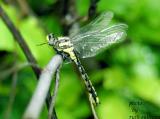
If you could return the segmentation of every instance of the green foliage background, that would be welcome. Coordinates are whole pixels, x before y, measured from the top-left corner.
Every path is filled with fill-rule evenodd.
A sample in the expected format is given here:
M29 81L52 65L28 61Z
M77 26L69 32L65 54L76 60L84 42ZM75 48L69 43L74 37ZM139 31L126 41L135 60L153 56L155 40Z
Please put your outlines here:
M115 16L113 21L126 23L129 27L127 33L128 35L126 41L102 53L94 58L87 59L82 61L98 93L101 103L101 104L96 108L100 119L136 119L130 116L141 116L145 115L156 116L160 116L160 47L160 0L104 0L100 0L97 7L98 12L100 13L104 11L114 11ZM37 83L35 76L30 68L24 68L18 72L17 84L15 92L16 96L12 106L11 111L8 105L12 89L11 89L13 77L13 72L9 72L9 70L16 65L22 64L27 62L25 57L18 45L17 45L10 32L1 19L0 20L0 118L3 119L17 119L21 118L33 93ZM23 18L20 8L13 5L8 5L0 1L0 3L3 7L22 34L41 67L44 67L55 53L48 45L36 46L37 44L46 42L46 34L45 30L52 32L57 35L63 35L63 29L60 24L58 16L51 14L44 16L36 16L31 15ZM71 64L62 65L61 74L60 85L56 102L56 111L59 119L87 119L92 118L88 101L83 84L81 82L75 66ZM34 11L44 6L48 6L56 2L53 0L28 0L29 5ZM77 0L76 2L78 14L82 16L87 15L89 4L89 0ZM47 109L45 107L39 118L43 119L47 117ZM137 102L143 102L140 105L136 105ZM134 109L138 109L136 113ZM8 111L11 112L9 116Z

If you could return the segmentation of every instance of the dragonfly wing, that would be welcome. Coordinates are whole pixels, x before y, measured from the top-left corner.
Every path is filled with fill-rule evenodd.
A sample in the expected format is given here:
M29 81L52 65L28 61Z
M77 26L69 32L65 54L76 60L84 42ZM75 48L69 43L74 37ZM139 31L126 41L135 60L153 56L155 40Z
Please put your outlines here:
M86 34L86 32L93 32L99 29L100 27L100 29L104 29L109 23L113 17L113 12L105 12L103 13L98 17L94 20L85 26L81 28L80 29L78 32L75 32L71 33L70 38L73 40L77 40L77 38L80 38L78 37Z
M78 52L79 52L80 57L85 58L94 56L103 50L107 48L112 45L121 41L126 38L126 33L127 25L125 24L119 24L108 27L104 25L106 27L102 28L94 28L99 26L93 26L90 31L87 32L82 34L79 34L79 36L73 39L71 37L71 41L74 45L75 50ZM93 28L93 31L92 29Z

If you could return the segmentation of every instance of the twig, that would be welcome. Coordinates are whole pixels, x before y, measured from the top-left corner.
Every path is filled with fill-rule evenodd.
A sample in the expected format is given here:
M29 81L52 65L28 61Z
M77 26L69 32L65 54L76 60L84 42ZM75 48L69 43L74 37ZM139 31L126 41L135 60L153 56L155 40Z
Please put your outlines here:
M90 6L88 11L88 15L90 19L91 18L96 14L97 3L101 0L90 0Z
M95 108L93 104L91 95L87 96L89 97L90 106L91 106L92 113L94 117L94 119L98 119L97 112L96 114Z
M97 4L100 0L90 0L90 6L88 12L88 17L91 18L96 14ZM92 113L94 117L94 119L98 119L97 112L96 114L95 106L93 104L92 99L90 94L89 96L89 100L92 112Z
M6 77L12 74L16 71L18 72L19 71L23 69L23 68L30 67L30 66L40 68L37 64L30 63L26 63L20 64L15 63L13 66L7 69L0 72L0 77L1 75L0 80L1 81L5 79L5 77Z
M61 7L62 5L61 10L62 8L61 13L62 17L61 18L61 22L63 29L63 35L68 35L71 27L72 27L73 23L75 22L78 17L77 18L76 5L76 1L74 0L58 0L61 1Z
M51 118L53 112L53 109L55 105L56 98L58 90L59 85L59 81L60 77L59 74L60 70L60 66L59 66L56 71L56 76L55 85L54 92L52 98L52 100L50 106L48 115L48 119L52 119Z
M24 68L28 67L26 66L30 66L39 67L37 65L29 63L25 63L23 64L14 64L14 66L8 70L3 72L0 73L3 75L5 75L3 73L5 72L6 76L7 75L13 74L12 83L10 95L9 101L7 106L5 115L5 119L9 119L10 117L10 115L15 98L16 94L17 78L18 80L17 76L18 72Z
M5 119L10 119L10 114L12 110L13 104L15 99L16 93L17 79L17 71L15 71L13 75L12 82L11 93L10 91L9 101L7 106L5 115Z
M29 5L28 5L26 0L16 0L16 2L17 2L19 6L23 16L26 16L30 14L31 13L32 13L31 9L30 9Z
M13 36L18 43L21 48L23 51L29 63L37 64L37 62L33 56L26 43L19 31L18 31L12 22L9 18L7 14L5 12L1 6L0 4L0 17L1 17L3 21L11 32ZM32 68L38 80L39 76L39 75L41 71L41 69L37 68L32 66ZM47 108L49 108L51 95L48 93L46 100ZM57 119L56 113L54 108L53 119Z
M33 95L33 96L24 114L24 115L23 119L36 119L38 118L43 106L48 91L50 86L53 74L55 73L57 69L63 61L62 57L60 56L62 55L57 55L55 56L54 56L42 72L40 76L38 84L34 94Z
M37 63L31 52L28 47L20 32L19 32L11 21L8 16L5 12L1 6L0 7L0 15L3 21L11 32L16 41L17 41L19 45L23 51L28 61L31 63L37 64ZM37 77L39 77L40 71L41 70L35 67L32 67Z

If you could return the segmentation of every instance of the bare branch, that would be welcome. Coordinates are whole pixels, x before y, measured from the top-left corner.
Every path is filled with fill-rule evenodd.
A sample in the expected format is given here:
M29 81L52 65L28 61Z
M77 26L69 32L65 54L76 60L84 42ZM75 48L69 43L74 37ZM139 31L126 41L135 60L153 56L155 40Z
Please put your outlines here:
M88 14L89 18L91 18L96 14L97 4L100 0L90 0L90 8L89 6Z
M41 68L36 64L31 63L27 63L19 64L15 63L13 66L7 69L0 72L0 77L1 75L0 80L1 81L5 79L5 77L6 77L14 73L14 72L18 72L24 68L32 66L33 67Z
M12 22L9 18L7 14L5 12L1 6L0 4L0 17L1 17L3 21L6 25L12 34L15 39L16 40L23 51L29 63L36 64L37 66L37 62L33 56L26 43L20 32L16 28ZM42 70L36 67L32 66L32 68L37 78L39 78L39 75L41 71ZM51 95L48 93L46 100L47 108L49 108ZM54 113L52 117L54 118L52 119L57 119L56 113L54 108Z
M89 97L90 106L91 106L92 113L94 117L94 119L98 119L98 118L97 114L95 110L95 106L93 104L91 95L87 96Z
M17 2L19 6L23 16L26 16L30 14L31 12L32 14L32 10L31 10L29 5L28 5L26 0L16 0L16 2Z
M63 61L62 57L60 56L62 55L58 55L54 56L42 72L39 79L38 85L32 98L25 112L23 119L36 119L38 118L44 104L45 99L47 95L47 93L49 90L50 85L51 83L52 77L56 71L57 69Z
M7 119L12 118L10 116L12 115L10 115L12 110L16 95L16 91L17 81L18 77L17 79L17 71L15 71L13 75L12 82L11 90L9 98L9 101L7 106L5 115L5 119Z
M11 32L15 39L16 40L23 51L28 61L31 63L37 64L37 63L31 52L28 47L20 32L19 32L11 21L8 16L5 12L1 6L0 7L0 15L3 21ZM36 68L37 67L32 67L34 71L37 76L37 78L40 73L40 69Z
M59 81L60 77L59 75L60 69L60 65L56 71L56 76L55 85L54 92L52 98L52 100L50 106L48 115L48 119L52 119L51 118L55 104L57 94L59 85Z

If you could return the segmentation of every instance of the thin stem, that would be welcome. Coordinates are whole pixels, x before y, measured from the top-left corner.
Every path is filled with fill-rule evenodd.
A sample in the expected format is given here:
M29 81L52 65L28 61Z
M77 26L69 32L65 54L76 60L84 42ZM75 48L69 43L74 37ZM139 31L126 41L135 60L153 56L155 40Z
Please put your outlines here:
M9 101L7 106L5 115L5 119L10 119L11 117L10 116L12 109L16 94L17 78L18 80L17 75L17 71L15 71L13 75L12 82L11 90L9 98Z
M22 69L27 67L30 66L39 68L39 66L35 64L30 63L26 63L20 64L15 63L12 67L6 70L1 71L0 74L1 78L0 76L1 79L0 80L4 80L5 78L6 77L12 74L16 71L18 72L18 71L22 70Z
M17 42L23 51L23 52L25 55L29 63L37 64L37 62L33 56L24 39L21 34L12 22L1 6L0 4L0 17L1 17L3 21L6 25L10 31ZM32 68L38 80L41 70L40 68L34 67L32 65ZM49 108L50 101L51 95L48 93L46 100L47 108ZM54 118L52 119L57 119L56 113L54 108L54 112L52 117Z
M62 56L60 55L55 55L44 69L41 74L39 80L38 84L35 91L29 104L24 114L24 115L23 119L37 119L39 116L41 111L44 104L44 102L50 87L52 78L57 69L63 61Z
M97 3L101 0L90 0L90 6L88 10L88 14L89 18L92 18L96 13L97 7Z
M14 25L11 20L10 20L8 16L5 12L1 6L0 7L0 15L3 21L11 32L13 36L23 51L28 61L28 62L32 63L37 64L37 62L33 56L30 50L21 34L18 30ZM34 67L32 67L34 72L35 72L35 73L38 78L41 70L38 68Z
M95 106L93 104L91 95L89 95L89 100L92 112L92 113L94 117L94 119L98 119L98 118L97 114L95 110Z
M58 67L56 71L56 76L55 85L54 92L52 98L51 104L49 109L48 118L49 119L51 119L51 116L53 112L53 110L55 106L56 98L58 90L60 77L59 75L60 69L60 67Z
M32 13L31 9L30 9L29 5L28 5L26 0L16 0L20 8L22 15L25 16L30 15L28 14Z

